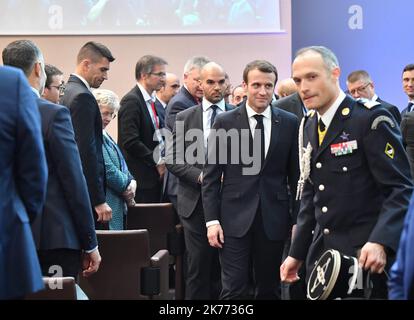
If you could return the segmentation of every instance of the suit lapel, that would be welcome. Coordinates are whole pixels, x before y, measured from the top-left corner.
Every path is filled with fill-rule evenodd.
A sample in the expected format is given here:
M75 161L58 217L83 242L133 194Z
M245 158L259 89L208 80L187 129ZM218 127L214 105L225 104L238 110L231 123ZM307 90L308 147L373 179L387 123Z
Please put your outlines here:
M282 120L276 108L277 107L274 107L270 106L271 110L271 135L269 148L266 156L262 170L264 169L268 162L268 160L271 156L274 149L276 148L278 136L280 131L280 125Z
M318 150L316 157L318 157L332 142L335 138L343 132L344 126L344 120L348 118L352 111L353 104L351 99L346 97L337 110L332 121L327 130L326 135L321 145Z
M135 88L135 92L144 110L143 111L147 118L148 119L144 122L151 124L151 127L154 131L155 129L151 115L150 116L149 111L147 105L147 104L139 87L136 84Z

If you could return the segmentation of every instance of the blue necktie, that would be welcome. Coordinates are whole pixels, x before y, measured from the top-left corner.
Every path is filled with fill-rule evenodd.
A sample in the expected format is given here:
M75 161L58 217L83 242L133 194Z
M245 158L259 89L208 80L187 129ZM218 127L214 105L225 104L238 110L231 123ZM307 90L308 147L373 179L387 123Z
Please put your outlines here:
M210 121L210 128L212 128L215 120L216 114L217 116L217 110L218 106L216 105L212 105L209 107L213 110Z

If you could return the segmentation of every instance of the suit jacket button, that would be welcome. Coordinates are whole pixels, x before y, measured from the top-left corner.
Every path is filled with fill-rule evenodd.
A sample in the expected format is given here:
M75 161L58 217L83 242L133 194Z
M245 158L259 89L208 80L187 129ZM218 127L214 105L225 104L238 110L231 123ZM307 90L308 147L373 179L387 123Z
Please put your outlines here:
M342 168L343 172L347 172L348 170L348 168L346 167L344 167Z
M327 213L328 212L328 208L326 207L322 207L322 213Z
M319 161L317 164L316 162L316 167L317 169L321 169L322 167L322 165Z
M321 184L320 186L319 184L319 189L320 191L324 191L325 190L325 186Z
M330 230L326 228L326 229L323 230L324 235L329 235L330 234Z

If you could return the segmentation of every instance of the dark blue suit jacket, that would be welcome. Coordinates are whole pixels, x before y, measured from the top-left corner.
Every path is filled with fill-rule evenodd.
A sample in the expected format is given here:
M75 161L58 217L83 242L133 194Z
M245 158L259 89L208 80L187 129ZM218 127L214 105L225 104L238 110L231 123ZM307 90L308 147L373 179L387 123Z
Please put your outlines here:
M0 299L16 298L43 288L41 272L31 231L29 222L41 213L46 193L47 172L46 161L41 133L39 112L25 76L20 70L7 67L0 67L0 187Z
M97 246L93 217L85 178L82 172L82 167L77 145L75 139L69 111L66 107L54 104L46 100L38 98L37 102L41 116L42 124L42 131L49 173L46 202L44 207L43 214L37 217L32 224L32 229L37 249L43 250L58 249L64 249L90 250Z
M391 272L389 286L389 298L396 300L406 299L414 300L414 258L413 254L414 250L414 195L411 199L407 215L405 219L404 226L399 245L397 258L391 269Z
M291 221L295 222L298 209L298 202L294 203L294 208L290 212L288 185L292 194L295 195L299 172L297 137L298 133L298 120L296 116L275 107L271 107L272 115L272 124L270 145L263 167L259 173L249 175L243 171L252 165L242 163L230 164L230 160L235 155L231 155L233 139L227 141L227 145L223 144L222 152L227 152L227 164L214 164L207 162L203 171L202 199L206 222L214 220L219 220L224 232L224 236L241 237L247 233L253 222L260 203L264 228L267 236L270 240L277 241L285 240L290 230ZM213 129L236 130L243 138L242 130L249 133L249 144L252 145L252 141L245 103L237 109L217 115ZM219 140L223 143L223 136ZM223 174L223 182L220 181ZM211 154L209 149L209 158Z
M100 204L105 203L105 170L102 149L103 140L102 131L102 119L100 113L99 107L93 95L78 77L71 75L66 86L63 98L61 100L61 104L67 106L70 110L75 137L78 147L83 169L87 184L91 203L93 207Z

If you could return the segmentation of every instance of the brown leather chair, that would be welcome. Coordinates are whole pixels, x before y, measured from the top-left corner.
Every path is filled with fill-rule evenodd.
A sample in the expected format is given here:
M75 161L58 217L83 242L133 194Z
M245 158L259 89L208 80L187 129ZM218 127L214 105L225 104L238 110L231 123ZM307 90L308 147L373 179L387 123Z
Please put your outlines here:
M99 271L87 278L80 275L80 286L86 294L91 300L108 299L168 299L168 285L169 281L168 274L168 268L169 258L167 250L161 250L151 257L150 252L150 247L148 230L141 230L112 231L104 230L97 230L98 245L102 260Z
M127 223L127 229L140 229L144 228L149 230L151 252L153 253L161 249L168 249L170 256L170 265L175 268L175 300L184 300L184 281L183 270L184 240L183 231L181 225L175 223L175 213L172 203L140 203L128 208Z
M77 299L75 279L72 277L43 277L43 281L46 289L31 294L26 296L25 300L75 300Z

